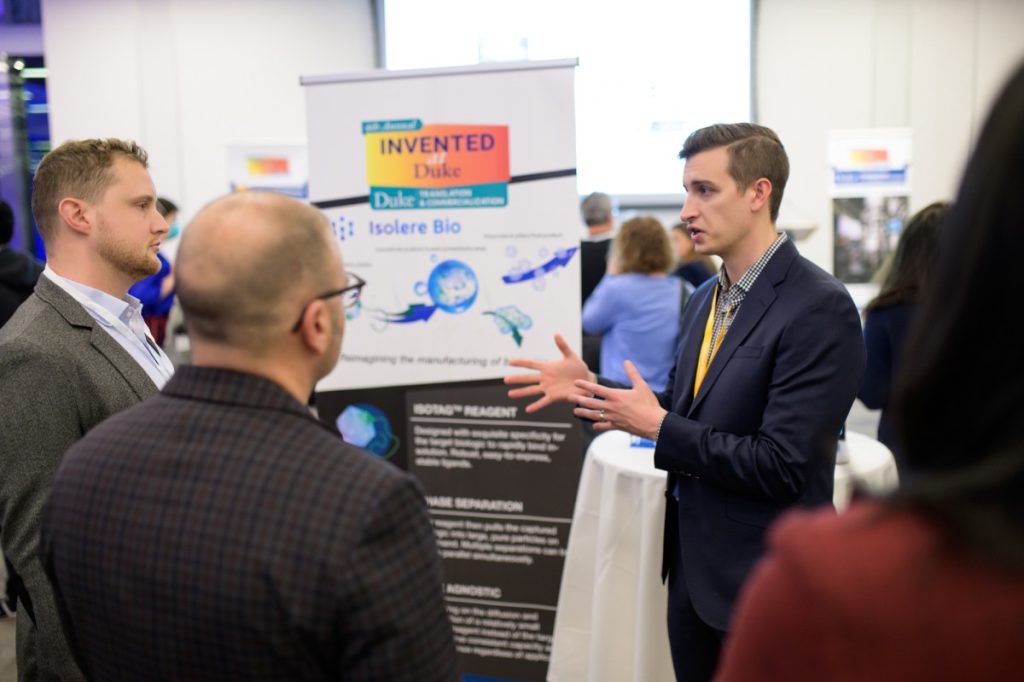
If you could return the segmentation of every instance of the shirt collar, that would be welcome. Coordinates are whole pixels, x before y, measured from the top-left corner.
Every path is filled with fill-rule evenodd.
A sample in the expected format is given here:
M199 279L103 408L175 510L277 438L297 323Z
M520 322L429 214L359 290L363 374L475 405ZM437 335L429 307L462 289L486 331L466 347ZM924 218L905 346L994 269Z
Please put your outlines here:
M52 281L65 290L72 289L84 297L111 313L114 317L118 318L127 325L133 314L141 313L142 304L140 300L130 294L126 294L125 299L119 299L103 291L58 275L47 263L43 273Z
M298 401L280 385L270 379L241 371L202 366L184 365L178 369L162 391L168 395L218 403L238 405L255 408L277 409L296 413L315 420L331 431L330 427L313 417L308 407Z
M764 253L758 259L739 279L733 286L730 281L723 263L720 269L718 279L719 286L724 292L728 292L734 286L744 293L748 292L759 275L772 257L788 239L788 234L778 232L777 237Z

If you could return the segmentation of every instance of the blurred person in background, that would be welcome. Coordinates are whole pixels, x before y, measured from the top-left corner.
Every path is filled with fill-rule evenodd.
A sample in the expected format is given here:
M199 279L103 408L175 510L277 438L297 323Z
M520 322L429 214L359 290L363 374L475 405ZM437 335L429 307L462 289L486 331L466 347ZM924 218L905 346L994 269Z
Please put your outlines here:
M599 375L623 384L630 383L623 364L626 359L632 360L640 374L654 391L663 391L674 362L680 314L689 293L683 281L667 275L672 263L671 247L666 230L655 217L645 216L625 221L614 238L607 272L583 307L582 324L585 333L602 336Z
M709 256L699 254L695 251L692 238L686 223L679 222L672 226L671 235L674 251L678 266L673 274L689 283L692 287L697 288L715 274L716 269L712 260Z
M864 380L858 396L867 408L881 410L877 438L892 451L898 451L891 421L890 397L893 378L898 372L905 337L922 293L926 287L936 258L939 230L949 211L948 202L935 202L916 213L903 230L891 264L879 293L867 306L864 332L867 356Z
M606 272L610 244L613 236L613 204L610 196L600 192L594 192L587 196L581 204L581 214L587 230L586 238L581 241L580 259L581 267L581 304L585 303Z
M15 227L13 210L8 203L0 199L0 328L6 323L18 308L31 294L44 266L35 259L11 247Z
M1024 180L1024 63L1020 65L999 95L983 129L940 237L938 261L908 336L893 400L894 425L900 440L900 491L888 499L861 502L844 514L800 512L787 517L770 533L770 550L744 590L718 679L724 682L755 680L1005 680L1021 678L1021 643L1024 639L1024 355L1020 354L1019 265L1024 246L1024 207L1018 195Z
M613 236L614 222L614 206L610 196L601 192L594 192L585 197L580 206L581 216L586 226L587 234L580 244L581 293L581 305L584 305L606 273L609 253ZM584 330L582 334L582 358L589 368L596 372L600 365L601 336L596 334L589 334Z

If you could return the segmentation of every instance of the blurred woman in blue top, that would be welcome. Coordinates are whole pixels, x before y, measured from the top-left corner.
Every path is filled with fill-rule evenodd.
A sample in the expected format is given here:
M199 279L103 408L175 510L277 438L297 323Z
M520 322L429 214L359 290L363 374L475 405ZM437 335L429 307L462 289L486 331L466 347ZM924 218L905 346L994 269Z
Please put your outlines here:
M673 367L684 285L681 280L668 274L673 261L670 241L666 230L656 218L647 216L631 219L623 224L614 239L607 272L586 302L582 311L582 326L585 333L602 335L600 375L624 384L631 384L622 365L626 359L631 360L650 387L656 391L664 390L669 372Z

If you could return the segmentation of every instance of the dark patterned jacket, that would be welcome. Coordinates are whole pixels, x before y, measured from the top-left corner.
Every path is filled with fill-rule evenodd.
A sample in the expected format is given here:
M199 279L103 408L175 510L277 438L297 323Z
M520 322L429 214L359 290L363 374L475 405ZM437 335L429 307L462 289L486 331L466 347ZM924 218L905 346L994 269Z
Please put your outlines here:
M249 374L184 366L158 396L103 423L67 453L43 513L42 561L54 585L62 620L83 671L96 680L454 680L456 664L451 625L443 601L440 561L422 493L412 476L345 443L276 384Z

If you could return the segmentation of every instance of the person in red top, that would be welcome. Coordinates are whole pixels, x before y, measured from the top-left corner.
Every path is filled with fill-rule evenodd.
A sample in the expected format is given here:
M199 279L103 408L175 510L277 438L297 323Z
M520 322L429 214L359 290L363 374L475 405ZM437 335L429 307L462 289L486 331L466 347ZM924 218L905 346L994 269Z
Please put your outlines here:
M1024 62L1002 90L982 132L941 235L939 262L909 335L895 394L895 424L904 449L897 455L904 487L891 498L859 503L846 515L800 512L784 518L770 534L770 550L745 586L717 678L720 682L787 680L1010 680L1024 677L1024 384L1024 353L1020 353L1020 255L1024 249L1024 206L1019 197L1024 178Z

